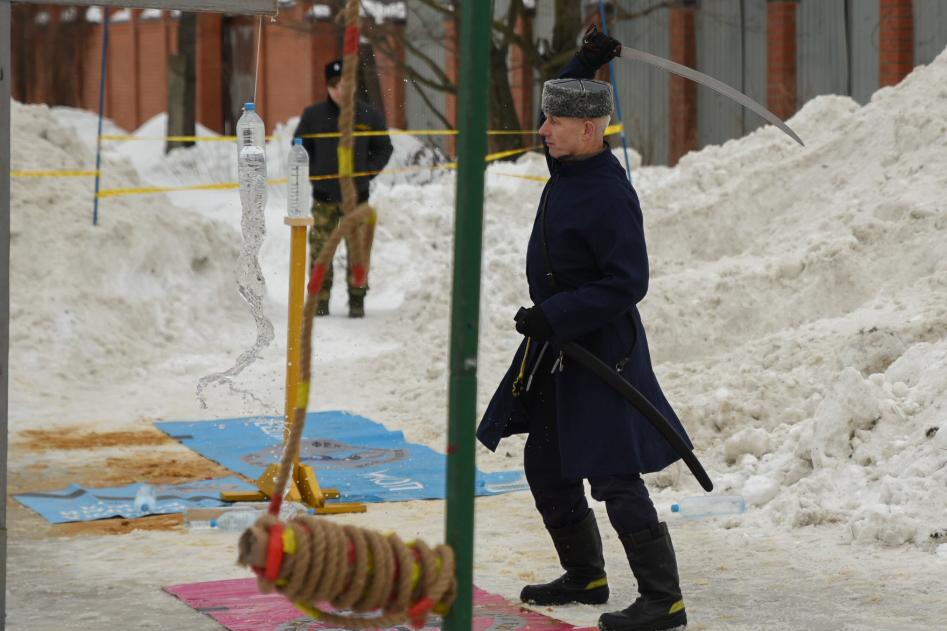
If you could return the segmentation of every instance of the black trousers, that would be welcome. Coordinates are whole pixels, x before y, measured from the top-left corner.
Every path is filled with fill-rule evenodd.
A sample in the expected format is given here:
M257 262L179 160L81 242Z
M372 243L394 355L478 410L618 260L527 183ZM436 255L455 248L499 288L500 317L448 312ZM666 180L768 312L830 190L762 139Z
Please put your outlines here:
M543 361L534 376L528 396L529 430L524 452L524 465L526 477L537 508L547 528L557 529L573 525L584 519L590 510L582 479L566 479L562 474L557 420L555 379L550 373L552 361ZM639 474L596 476L588 478L593 499L605 502L610 522L619 535L629 534L650 528L658 523L657 514L644 483ZM590 432L589 440L601 439Z

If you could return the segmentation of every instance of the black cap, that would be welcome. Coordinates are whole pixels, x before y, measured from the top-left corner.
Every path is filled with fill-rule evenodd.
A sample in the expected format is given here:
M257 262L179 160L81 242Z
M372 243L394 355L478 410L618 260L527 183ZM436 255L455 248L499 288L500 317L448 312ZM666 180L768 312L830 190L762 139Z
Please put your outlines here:
M342 59L336 59L325 65L325 80L327 84L333 79L342 75Z

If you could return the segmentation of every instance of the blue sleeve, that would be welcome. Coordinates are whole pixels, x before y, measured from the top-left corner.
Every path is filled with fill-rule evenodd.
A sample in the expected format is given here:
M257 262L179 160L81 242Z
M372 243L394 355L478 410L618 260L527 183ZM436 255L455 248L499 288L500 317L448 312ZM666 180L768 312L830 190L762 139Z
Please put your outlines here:
M560 342L572 341L600 328L643 299L648 290L649 270L642 215L634 194L614 196L622 201L605 205L589 219L589 224L581 231L601 275L597 280L586 283L573 290L557 293L543 302L541 307L554 332L554 340Z

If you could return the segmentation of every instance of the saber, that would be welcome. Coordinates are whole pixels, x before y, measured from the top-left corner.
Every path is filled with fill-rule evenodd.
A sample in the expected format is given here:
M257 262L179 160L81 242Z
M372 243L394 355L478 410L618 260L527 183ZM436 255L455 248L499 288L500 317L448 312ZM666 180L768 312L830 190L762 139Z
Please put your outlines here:
M643 62L683 77L705 86L729 98L755 113L787 134L801 146L805 146L800 137L782 120L759 103L736 89L714 78L688 67L655 55L650 54L633 48L622 46L620 57L627 60Z
M616 371L607 365L592 353L577 343L569 342L558 345L560 350L566 355L589 370L631 404L641 413L654 429L658 431L685 463L704 490L708 492L713 491L713 483L696 456L681 436L661 413L646 397ZM525 317L526 309L521 307L514 318L516 322Z

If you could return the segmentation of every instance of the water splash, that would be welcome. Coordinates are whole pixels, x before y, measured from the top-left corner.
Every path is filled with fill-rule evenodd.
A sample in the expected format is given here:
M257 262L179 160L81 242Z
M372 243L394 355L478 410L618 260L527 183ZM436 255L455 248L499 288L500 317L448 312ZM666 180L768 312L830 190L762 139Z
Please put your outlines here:
M236 272L238 292L248 305L256 326L257 335L253 346L240 354L232 367L222 372L213 373L198 380L196 395L203 409L207 408L204 392L209 385L217 383L228 385L231 391L257 402L264 403L251 393L234 386L233 379L259 358L261 351L274 340L274 327L262 310L266 292L266 283L258 258L265 234L265 210L267 193L266 180L266 157L263 147L252 145L241 148L238 160L238 173L242 211L241 226L243 239Z

